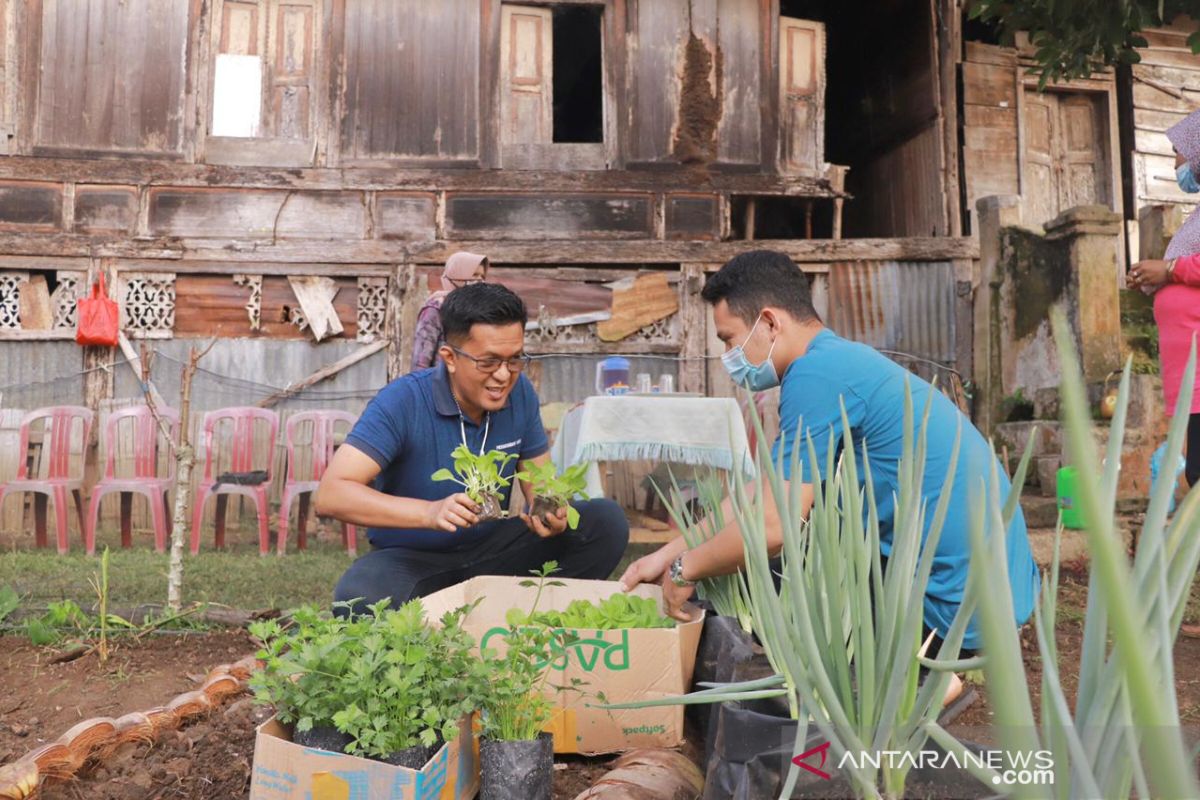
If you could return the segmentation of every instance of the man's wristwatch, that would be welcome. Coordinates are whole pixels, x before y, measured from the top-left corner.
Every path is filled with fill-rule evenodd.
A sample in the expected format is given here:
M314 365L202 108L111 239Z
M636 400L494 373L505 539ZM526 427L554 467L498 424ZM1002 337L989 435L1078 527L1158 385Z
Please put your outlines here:
M680 587L686 587L693 586L695 582L688 580L683 577L683 553L672 562L668 570L668 576L672 583Z

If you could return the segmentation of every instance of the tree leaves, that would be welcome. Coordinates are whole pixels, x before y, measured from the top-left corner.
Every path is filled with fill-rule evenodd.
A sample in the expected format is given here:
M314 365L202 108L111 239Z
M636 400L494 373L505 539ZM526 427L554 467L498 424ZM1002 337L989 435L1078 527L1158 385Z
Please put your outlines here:
M1178 15L1194 10L1194 0L1127 0L1123 3L1106 0L972 0L967 11L971 18L996 24L1005 44L1012 45L1017 33L1027 31L1034 46L1040 87L1044 88L1048 83L1087 77L1105 67L1136 63L1141 59L1134 48L1147 46L1146 39L1138 34L1144 29L1168 24ZM1200 53L1200 34L1193 32L1186 41L1194 53Z

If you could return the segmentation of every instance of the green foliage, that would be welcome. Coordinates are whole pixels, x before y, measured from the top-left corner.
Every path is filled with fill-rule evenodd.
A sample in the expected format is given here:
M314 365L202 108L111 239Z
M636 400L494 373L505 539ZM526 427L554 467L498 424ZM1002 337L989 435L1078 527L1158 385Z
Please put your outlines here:
M14 611L20 606L20 598L16 591L9 585L4 585L0 590L0 622L2 622Z
M460 717L476 710L486 689L484 665L472 655L473 639L460 625L472 605L443 614L440 628L426 624L422 603L415 599L393 611L385 600L369 607L371 613L351 618L336 618L308 606L295 612L292 627L286 630L275 620L253 623L250 632L264 643L257 656L267 665L250 678L257 700L274 706L281 722L293 722L299 732L328 724L353 738L346 752L379 758L416 745L430 746L456 736Z
M629 628L674 628L674 620L660 614L659 603L652 599L618 592L597 605L589 601L580 599L572 601L564 611L549 610L534 613L532 617L520 609L514 608L507 611L506 620L510 628L531 624L545 625L554 628L602 630Z
M669 497L654 483L654 488L685 540L689 549L695 549L718 534L726 525L723 481L713 471L698 477L696 484L698 497L694 500L686 499L672 472ZM744 572L739 572L699 580L697 587L699 596L710 601L720 615L736 618L744 632L753 631L748 588Z
M534 495L557 508L566 508L568 527L574 529L578 527L580 513L569 503L578 496L584 499L588 499L586 492L586 473L589 465L585 462L569 467L560 474L555 464L549 460L539 465L531 465L528 469L517 474L517 478L531 483Z
M1035 406L1033 401L1025 397L1022 389L1018 388L1016 392L1003 398L998 406L998 417L1005 422L1030 421L1035 418Z
M94 620L73 600L67 599L51 603L46 611L42 616L25 620L25 633L33 644L39 646L54 645L68 638L88 636L94 627Z
M1155 487L1132 562L1118 535L1114 519L1120 457L1129 398L1129 365L1123 374L1102 468L1079 469L1078 493L1085 519L1096 522L1087 529L1091 565L1083 637L1077 680L1063 679L1055 639L1059 561L1058 539L1050 573L1043 582L1041 602L1035 610L1035 628L1042 667L1040 728L1036 726L1017 634L1010 624L1013 603L1006 575L1006 555L1003 528L994 524L995 509L979 509L972 527L972 575L986 576L990 590L980 595L980 623L988 654L984 667L1001 742L1010 750L1052 750L1055 775L1053 787L1018 787L1017 797L1200 797L1192 753L1186 743L1176 697L1173 649L1200 560L1200 493L1191 491L1168 524L1168 506L1174 487L1165 480ZM1082 377L1063 314L1055 312L1052 321L1063 370L1062 396L1067 448L1074 464L1095 464L1099 461ZM1189 418L1184 413L1173 420L1167 440L1167 464L1179 458ZM1193 349L1182 383L1180 407L1190 405L1196 356ZM1078 685L1072 710L1064 686Z
M450 455L454 460L454 471L444 468L436 471L430 478L435 481L452 481L464 487L467 494L475 503L482 503L485 495L498 495L501 490L509 485L509 479L502 477L501 472L504 466L518 456L495 450L480 454L473 453L465 444L457 447Z
M490 739L501 741L526 741L536 739L553 715L553 706L543 692L552 660L565 657L564 652L577 638L563 629L537 623L538 607L544 588L552 586L564 586L563 582L548 579L559 568L556 561L545 562L541 569L531 571L537 580L527 579L519 583L523 587L538 587L535 597L525 617L528 623L513 626L503 640L505 647L503 654L495 648L486 648L481 654L487 669L488 687L483 699L482 734ZM576 688L581 684L576 679L571 688Z
M1197 14L1195 0L1054 0L971 0L969 11L970 17L997 24L1005 42L1011 45L1017 32L1027 31L1036 50L1035 57L1041 87L1056 81L1086 77L1107 66L1137 63L1141 59L1135 49L1148 43L1140 34L1142 30L1167 24L1181 13ZM1200 32L1192 32L1187 41L1193 52L1200 53Z

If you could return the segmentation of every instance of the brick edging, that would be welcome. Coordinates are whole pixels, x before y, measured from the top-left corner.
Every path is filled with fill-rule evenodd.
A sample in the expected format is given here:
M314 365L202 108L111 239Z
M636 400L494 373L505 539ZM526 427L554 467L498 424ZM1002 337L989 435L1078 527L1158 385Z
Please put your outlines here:
M183 722L216 708L227 698L244 690L250 675L259 665L251 654L231 664L218 665L208 672L201 688L180 694L166 705L139 712L133 712L115 719L108 717L96 717L79 722L56 740L34 749L15 761L0 767L0 800L25 800L32 797L44 778L63 779L71 777L90 760L102 761L120 746L129 742L154 742L163 731L178 728Z

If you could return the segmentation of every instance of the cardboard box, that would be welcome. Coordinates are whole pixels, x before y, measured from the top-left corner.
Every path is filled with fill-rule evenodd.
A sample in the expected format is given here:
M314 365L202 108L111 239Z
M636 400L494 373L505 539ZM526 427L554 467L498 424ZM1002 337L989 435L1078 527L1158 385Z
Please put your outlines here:
M257 729L249 800L366 800L370 798L388 798L392 800L472 800L479 789L478 741L474 734L470 717L460 722L458 738L445 744L420 771L363 758L305 747L291 742L289 728L272 717Z
M695 608L692 621L661 629L577 630L580 641L568 649L568 657L552 663L546 691L557 707L556 716L548 728L554 735L554 752L595 754L615 752L637 747L674 747L683 742L683 706L677 705L612 711L587 706L598 702L596 695L603 692L610 704L680 695L689 691L704 614ZM514 606L528 612L537 589L519 586L522 577L477 577L422 598L429 619L436 620L445 612L484 598L464 621L464 626L482 647L497 647L507 632L505 614ZM537 610L562 610L575 599L599 602L621 591L618 582L560 579L566 586L544 588ZM662 602L661 587L642 585L633 593ZM556 691L552 686L570 687L573 677L585 682L582 691Z

